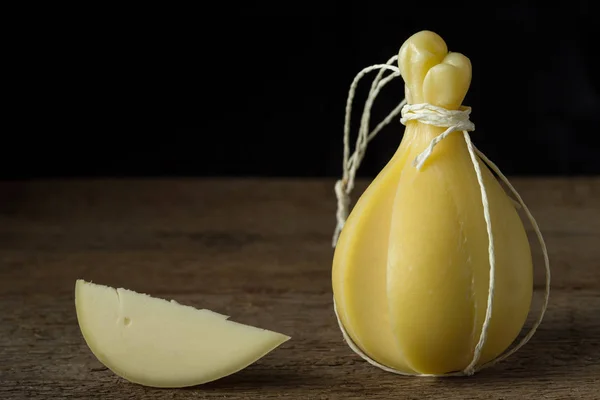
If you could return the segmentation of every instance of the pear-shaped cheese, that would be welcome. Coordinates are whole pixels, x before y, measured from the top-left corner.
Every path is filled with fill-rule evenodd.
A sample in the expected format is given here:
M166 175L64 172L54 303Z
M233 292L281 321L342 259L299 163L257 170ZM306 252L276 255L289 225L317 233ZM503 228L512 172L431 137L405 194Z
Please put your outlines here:
M98 360L116 374L132 382L152 387L183 387L201 384L218 379L236 372L251 364L290 338L278 333L229 321L227 316L207 310L202 310L120 288L114 288L78 280L75 289L75 301L78 321L85 341Z
M346 221L336 246L333 263L332 278L335 303L340 322L353 343L371 360L404 374L444 374L465 369L472 360L485 317L489 287L489 270L488 240L479 184L462 133L455 132L440 142L420 170L414 167L413 160L445 129L409 120L397 152L359 199ZM479 162L489 202L495 249L496 273L491 322L478 365L494 359L507 349L522 329L530 308L533 275L531 254L525 229L512 202L484 163ZM399 53L400 70L405 81L407 99L412 103L426 103L452 110L460 107L470 84L472 68L468 58L458 53L448 53L443 39L431 32L423 30L406 41Z

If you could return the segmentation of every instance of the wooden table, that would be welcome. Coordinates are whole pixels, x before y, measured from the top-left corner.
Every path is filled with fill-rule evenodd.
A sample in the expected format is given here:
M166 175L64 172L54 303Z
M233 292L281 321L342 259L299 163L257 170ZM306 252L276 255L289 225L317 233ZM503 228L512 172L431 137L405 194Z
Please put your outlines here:
M394 376L371 366L354 354L343 341L333 313L330 274L332 251L330 244L335 208L331 180L146 180L5 182L0 184L0 399L194 399L198 398L391 399L529 399L600 398L600 178L558 179L514 179L514 183L538 220L547 240L553 271L553 288L547 317L533 340L512 358L473 377L437 379ZM76 278L122 287L229 314L235 320L288 334L294 338L243 371L207 385L177 390L148 388L128 383L112 374L95 359L82 339L75 315L73 291ZM539 249L534 249L538 295L543 276Z

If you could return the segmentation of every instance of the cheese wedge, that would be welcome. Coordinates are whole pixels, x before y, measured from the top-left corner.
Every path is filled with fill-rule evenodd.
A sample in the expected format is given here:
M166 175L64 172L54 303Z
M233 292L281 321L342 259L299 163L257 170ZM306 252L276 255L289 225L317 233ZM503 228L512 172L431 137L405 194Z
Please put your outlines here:
M160 387L181 387L198 385L230 375L250 365L289 339L286 335L230 321L227 316L208 310L202 310L125 289L105 286L77 280L75 290L75 303L79 325L87 345L100 362L117 375L129 381L147 386Z

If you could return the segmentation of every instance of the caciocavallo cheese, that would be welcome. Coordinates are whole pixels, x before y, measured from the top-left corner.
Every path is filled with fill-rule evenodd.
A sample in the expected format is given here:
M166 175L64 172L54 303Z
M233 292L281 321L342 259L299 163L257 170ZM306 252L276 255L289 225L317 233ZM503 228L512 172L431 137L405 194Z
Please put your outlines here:
M459 131L439 142L420 170L412 162L446 129L409 120L400 145L394 156L359 198L343 227L335 249L332 272L332 281L336 311L341 325L354 345L371 360L400 373L414 375L428 374L439 375L465 370L472 360L485 320L490 280L489 243L479 183L465 141ZM477 366L495 359L509 347L523 327L530 309L533 282L532 257L526 232L514 204L486 165L478 160L488 198L495 252L495 278L492 315ZM471 62L461 53L449 52L443 39L433 32L423 30L409 38L400 49L398 62L408 104L426 103L449 110L459 109L471 83Z

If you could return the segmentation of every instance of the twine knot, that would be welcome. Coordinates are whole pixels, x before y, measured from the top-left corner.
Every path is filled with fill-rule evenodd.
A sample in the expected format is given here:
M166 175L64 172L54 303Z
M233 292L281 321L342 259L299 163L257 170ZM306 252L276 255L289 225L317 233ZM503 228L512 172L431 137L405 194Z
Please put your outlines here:
M462 107L458 110L450 110L426 103L420 104L407 104L402 108L400 121L404 126L409 121L415 120L425 124L444 128L448 128L444 132L432 140L427 148L414 160L413 165L420 170L427 159L432 153L435 146L442 140L452 133L458 131L467 132L475 130L475 125L470 121L469 116L471 111L471 107Z

